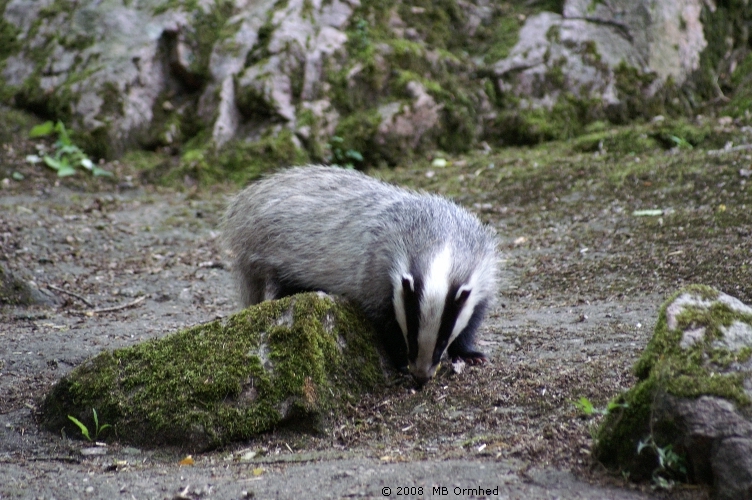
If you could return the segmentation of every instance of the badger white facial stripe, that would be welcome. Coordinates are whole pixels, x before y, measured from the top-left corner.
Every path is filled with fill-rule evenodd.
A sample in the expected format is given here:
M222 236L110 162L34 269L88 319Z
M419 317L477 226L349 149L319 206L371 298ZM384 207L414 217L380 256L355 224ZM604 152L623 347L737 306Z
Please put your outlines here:
M433 365L433 356L439 330L441 326L445 303L449 288L449 279L452 263L452 252L450 246L445 246L442 251L437 254L430 263L425 279L420 304L420 318L418 334L418 356L415 361L416 371L423 373L427 373Z
M475 294L471 292L459 313L457 317L449 339L448 344L451 344L465 328L473 314L477 304L478 304L479 294ZM460 290L471 290L477 285L478 279L477 272L471 275L470 280L467 284L460 288Z
M407 342L408 331L404 298L404 293L407 291L414 291L414 278L409 274L398 275L393 278L394 286L394 290L392 300L396 319ZM405 290L404 283L409 282L410 286L409 290Z

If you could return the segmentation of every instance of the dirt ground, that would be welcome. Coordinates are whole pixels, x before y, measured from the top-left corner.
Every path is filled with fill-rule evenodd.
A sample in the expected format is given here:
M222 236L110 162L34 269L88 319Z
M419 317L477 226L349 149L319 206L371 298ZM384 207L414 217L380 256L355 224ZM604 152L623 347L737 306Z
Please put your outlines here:
M498 229L504 258L499 303L482 327L479 346L489 354L490 363L453 376L446 368L422 392L402 383L383 388L333 420L320 435L298 434L284 429L210 453L192 457L193 465L180 465L185 456L173 449L137 449L115 442L103 447L38 429L33 417L38 400L58 378L100 351L131 345L236 311L227 255L219 247L218 222L231 189L173 190L144 185L127 166L111 165L117 179L94 182L80 177L59 182L48 172L23 164L24 143L0 150L0 179L21 170L25 181L5 180L0 195L0 261L61 301L57 307L0 308L0 498L297 498L301 497L604 498L707 498L710 492L700 487L678 487L668 493L606 473L590 460L591 433L599 418L583 416L571 402L584 396L600 407L634 381L630 371L650 337L661 301L685 283L707 283L750 303L752 293L749 277L752 191L745 181L751 158L743 151L712 155L704 151L654 152L657 168L622 175L620 184L605 173L607 164L589 154L526 150L456 159L445 169L426 175L430 164L378 174L394 181L447 192ZM659 216L634 216L639 209L661 209Z

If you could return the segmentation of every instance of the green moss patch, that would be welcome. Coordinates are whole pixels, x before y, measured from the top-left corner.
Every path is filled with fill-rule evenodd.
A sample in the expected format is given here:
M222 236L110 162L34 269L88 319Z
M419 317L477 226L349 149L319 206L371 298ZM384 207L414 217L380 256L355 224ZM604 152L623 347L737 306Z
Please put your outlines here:
M750 347L732 348L723 341L726 330L736 321L752 326L752 315L732 306L729 302L721 299L718 291L708 286L692 285L676 293L662 306L654 335L633 370L639 381L633 388L616 398L619 408L607 415L598 432L594 456L610 468L629 472L631 476L638 479L648 477L658 466L655 454L638 452L638 444L652 439L658 446L669 446L679 433L678 422L657 421L653 418L654 408L665 394L679 398L693 399L703 396L715 396L731 401L739 408L749 407L751 402L743 387L744 379L750 376L749 369L744 369L752 354Z
M703 123L693 123L683 119L664 119L645 124L637 124L627 128L620 128L610 127L602 121L592 123L585 129L585 133L572 140L573 150L583 152L593 152L597 151L621 154L639 154L662 149L666 150L675 148L686 149L701 147L712 149L723 147L725 143L733 139L732 134L716 126L715 122L709 120Z
M196 136L185 145L181 157L176 162L167 157L156 154L143 155L137 154L128 157L140 159L147 158L149 161L139 163L144 169L143 174L148 180L161 182L166 185L184 185L185 181L205 186L220 182L231 182L242 185L276 168L309 162L309 156L289 129L283 128L277 130L270 130L256 140L232 140L218 148L209 136L210 131L206 130Z
M96 410L100 425L109 424L102 437L144 446L173 445L192 450L205 450L233 441L246 439L284 424L314 430L342 405L355 400L358 395L382 382L381 364L372 330L352 306L314 293L309 293L267 302L251 307L228 318L192 327L164 338L101 354L86 362L56 384L41 404L40 421L49 430L75 436L81 433L68 418L70 414L93 429L92 410Z
M18 41L18 37L20 29L9 22L2 16L0 16L0 69L3 68L5 59L19 49L20 44ZM0 13L4 12L9 1L10 0L0 0Z

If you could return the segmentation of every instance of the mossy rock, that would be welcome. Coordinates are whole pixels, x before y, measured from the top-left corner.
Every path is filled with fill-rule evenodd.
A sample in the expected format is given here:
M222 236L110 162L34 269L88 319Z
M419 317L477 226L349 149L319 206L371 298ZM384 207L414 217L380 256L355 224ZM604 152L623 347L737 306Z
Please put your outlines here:
M685 119L661 118L645 124L636 124L627 128L620 128L612 127L606 122L600 121L592 123L585 128L585 133L577 137L571 141L573 150L581 152L593 152L598 151L619 154L640 154L661 149L691 149L696 147L711 149L721 148L729 141L735 142L735 138L730 131L718 125L717 120L705 120L694 123Z
M0 264L0 304L21 305L27 305L33 302L29 285L25 282L15 277Z
M57 298L53 295L44 293L36 287L14 275L13 273L0 264L0 305L23 306L39 305L50 306L54 305L58 303Z
M110 424L97 439L111 439L146 447L173 445L192 451L206 450L234 441L243 440L280 426L291 426L305 430L317 430L342 406L383 382L383 371L373 332L357 310L346 302L321 294L307 293L253 306L223 320L217 320L130 347L102 353L78 367L56 384L41 404L39 419L43 427L56 433L63 430L72 437L82 434L68 417L73 416L85 424L93 438L95 428L92 409L97 411L99 425Z
M618 397L609 407L613 409L606 417L597 433L594 454L595 458L612 470L628 473L632 479L686 480L713 484L722 491L730 484L724 477L745 476L725 469L726 465L713 450L727 449L729 440L748 439L743 445L752 447L752 308L732 297L707 286L693 285L676 293L662 306L654 334L634 368L638 381L634 387ZM672 468L660 463L659 453L674 452L677 459ZM638 453L639 443L653 443ZM752 479L752 468L745 472Z

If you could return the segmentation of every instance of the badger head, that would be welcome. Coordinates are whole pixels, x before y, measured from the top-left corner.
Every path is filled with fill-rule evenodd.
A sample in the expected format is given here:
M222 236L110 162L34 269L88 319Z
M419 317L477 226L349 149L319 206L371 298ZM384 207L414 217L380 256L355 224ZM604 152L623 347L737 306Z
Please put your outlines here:
M480 296L477 270L462 278L455 275L457 266L453 265L453 255L451 247L447 246L429 259L424 269L414 263L406 270L393 276L394 287L393 304L396 318L404 336L408 353L408 368L420 386L427 382L434 374L446 349L468 326L479 302Z

